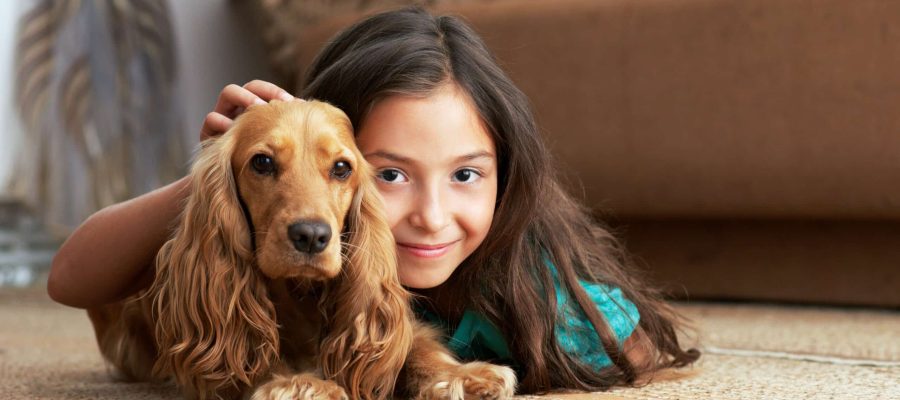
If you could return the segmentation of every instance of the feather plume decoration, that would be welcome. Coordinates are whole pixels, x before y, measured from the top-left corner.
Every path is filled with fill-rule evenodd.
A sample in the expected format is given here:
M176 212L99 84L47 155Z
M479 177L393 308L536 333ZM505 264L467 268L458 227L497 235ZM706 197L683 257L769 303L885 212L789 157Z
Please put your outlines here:
M35 210L52 232L65 236L95 210L144 193L184 175L188 158L188 146L182 128L175 85L176 81L173 33L165 0L38 0L19 20L16 54L16 94L19 114L26 131L25 146L15 163L11 192Z

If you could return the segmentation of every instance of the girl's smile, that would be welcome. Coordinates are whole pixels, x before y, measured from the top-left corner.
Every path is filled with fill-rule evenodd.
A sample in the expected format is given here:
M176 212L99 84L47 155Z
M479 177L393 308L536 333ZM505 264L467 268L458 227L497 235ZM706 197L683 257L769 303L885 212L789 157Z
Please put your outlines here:
M421 244L397 243L398 248L402 251L406 251L415 256L423 258L438 258L448 253L452 246L459 242L459 240L443 244L431 245Z
M453 82L435 89L429 96L417 97L396 95L379 100L367 114L357 135L357 145L376 172L378 188L385 200L387 216L398 250L400 280L407 287L419 289L432 288L445 282L457 268L483 241L492 223L497 193L497 160L495 146L470 98Z

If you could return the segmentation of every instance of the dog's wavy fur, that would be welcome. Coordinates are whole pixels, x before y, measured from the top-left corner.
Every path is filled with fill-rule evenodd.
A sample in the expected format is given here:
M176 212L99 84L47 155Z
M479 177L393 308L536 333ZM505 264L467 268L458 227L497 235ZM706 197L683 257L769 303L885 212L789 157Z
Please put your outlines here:
M155 380L173 377L188 397L275 398L291 391L299 396L307 389L334 398L385 398L392 395L402 370L400 391L421 398L464 398L468 392L494 399L512 395L516 378L508 368L482 363L459 364L437 340L431 329L415 322L408 304L409 296L397 279L395 247L369 167L353 143L352 127L343 112L324 103L293 101L251 107L224 136L205 141L191 171L192 188L180 222L157 256L156 275L150 288L135 298L89 311L103 354L128 380ZM297 257L282 231L298 217L326 221L341 237L318 255ZM273 152L278 171L270 176L253 171L250 164L255 153ZM327 171L337 158L350 163L353 169L348 179L337 179Z

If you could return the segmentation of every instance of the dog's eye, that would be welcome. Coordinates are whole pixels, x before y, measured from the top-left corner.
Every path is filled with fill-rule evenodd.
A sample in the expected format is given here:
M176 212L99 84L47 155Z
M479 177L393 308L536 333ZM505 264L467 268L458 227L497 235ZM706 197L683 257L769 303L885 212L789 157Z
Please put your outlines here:
M275 161L270 157L266 155L261 154L257 154L251 159L251 163L252 167L257 173L265 175L270 175L275 173L276 169Z
M334 164L331 170L331 175L341 180L347 179L352 173L352 169L349 163L345 161L339 161Z

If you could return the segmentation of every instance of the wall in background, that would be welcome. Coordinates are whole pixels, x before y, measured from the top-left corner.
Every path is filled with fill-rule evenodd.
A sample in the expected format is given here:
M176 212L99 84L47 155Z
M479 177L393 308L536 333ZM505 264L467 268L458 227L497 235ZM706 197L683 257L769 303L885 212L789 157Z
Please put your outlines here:
M0 195L2 195L8 184L16 151L21 145L21 128L15 115L13 99L13 56L15 48L15 22L21 8L20 2L8 1L0 1Z
M184 129L185 140L193 146L198 142L200 127L205 116L214 106L219 92L228 83L243 83L255 78L272 79L267 68L261 41L252 28L250 20L228 0L204 0L200 1L168 1L177 43L177 52L180 83L178 90L181 96L179 103L183 105ZM22 143L22 130L17 118L12 95L14 84L13 60L17 17L29 9L31 2L0 1L0 128L0 196L6 190L15 156Z
M231 0L205 0L201 1L169 1L178 46L177 52L182 94L185 107L185 128L192 145L196 145L203 120L208 112L212 111L219 93L224 86L230 83L242 84L255 78L273 80L266 64L262 41L252 27L250 18Z

